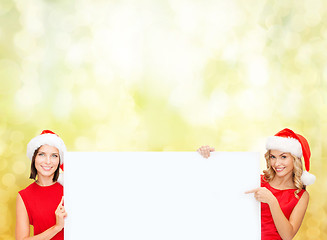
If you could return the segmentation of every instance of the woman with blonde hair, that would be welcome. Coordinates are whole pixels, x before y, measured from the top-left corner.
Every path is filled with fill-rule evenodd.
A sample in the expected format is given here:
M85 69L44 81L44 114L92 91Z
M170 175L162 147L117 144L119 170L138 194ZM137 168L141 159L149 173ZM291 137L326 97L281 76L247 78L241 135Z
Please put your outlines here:
M307 140L302 136L293 132L292 130L285 128L273 136L269 137L266 142L266 147L267 151L265 155L267 164L267 168L261 176L261 187L245 192L248 193L254 193L254 197L261 202L261 240L283 239L286 240L291 239L295 236L301 225L309 202L309 195L306 190L306 186L312 184L315 180L315 176L309 173L311 152ZM202 146L197 150L201 155L207 158L210 156L210 152L214 151L214 148L207 146ZM306 171L304 172L301 159L303 155Z
M35 239L45 239L64 240L64 235L63 229L64 227L64 219L67 215L63 203L63 186L57 182L59 175L59 168L62 166L66 149L65 145L61 138L50 130L44 130L41 134L32 139L27 146L27 155L31 161L31 169L30 178L36 180L24 189L19 191L16 202L16 240ZM30 237L30 225L34 225L34 236Z

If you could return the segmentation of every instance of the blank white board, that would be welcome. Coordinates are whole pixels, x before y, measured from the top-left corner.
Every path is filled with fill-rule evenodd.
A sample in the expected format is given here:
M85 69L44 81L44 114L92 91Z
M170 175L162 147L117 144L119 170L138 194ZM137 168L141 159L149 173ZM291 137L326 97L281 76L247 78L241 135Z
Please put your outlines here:
M69 152L65 154L64 196L65 206L68 216L65 222L65 240L101 239L120 240L179 240L260 239L260 204L254 199L253 194L244 194L246 190L252 189L260 186L259 154L251 152L216 152L208 159L203 158L196 152Z

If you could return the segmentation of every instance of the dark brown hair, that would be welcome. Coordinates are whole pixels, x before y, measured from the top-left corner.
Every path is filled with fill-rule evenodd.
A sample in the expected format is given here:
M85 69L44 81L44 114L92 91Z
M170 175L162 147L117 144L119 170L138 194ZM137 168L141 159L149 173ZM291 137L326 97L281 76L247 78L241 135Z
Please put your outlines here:
M33 179L35 180L37 175L37 170L35 166L35 159L38 152L41 147L40 145L40 147L36 149L33 155L31 163L31 170L30 177L28 178ZM59 163L57 168L55 172L52 180L54 181L52 182L56 182L59 176L60 160L59 158ZM60 159L60 156L59 157Z

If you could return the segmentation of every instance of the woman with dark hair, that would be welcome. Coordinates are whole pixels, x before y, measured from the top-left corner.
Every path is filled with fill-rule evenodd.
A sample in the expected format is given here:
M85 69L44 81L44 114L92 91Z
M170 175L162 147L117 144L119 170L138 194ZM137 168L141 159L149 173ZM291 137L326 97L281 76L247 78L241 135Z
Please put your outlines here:
M266 144L266 152L265 156L267 168L261 176L261 187L251 190L245 193L254 193L254 197L261 202L261 240L282 239L291 239L295 236L301 225L309 202L309 195L306 190L306 186L311 184L315 181L315 176L307 172L310 166L310 149L307 140L302 136L293 132L292 130L285 128L273 136L268 137ZM207 146L202 146L197 150L201 155L206 158L210 157L210 152L214 152L214 148ZM301 157L304 157L304 164L307 171L304 171Z
M66 150L65 144L61 138L50 130L44 130L41 135L37 136L30 141L27 146L27 155L31 161L31 171L30 178L36 181L18 193L16 204L16 240L29 239L49 239L60 240L64 239L64 235L63 231L64 225L64 219L67 215L63 203L63 186L58 183L59 172L59 168L63 166L64 154ZM30 236L30 225L34 225L34 236Z

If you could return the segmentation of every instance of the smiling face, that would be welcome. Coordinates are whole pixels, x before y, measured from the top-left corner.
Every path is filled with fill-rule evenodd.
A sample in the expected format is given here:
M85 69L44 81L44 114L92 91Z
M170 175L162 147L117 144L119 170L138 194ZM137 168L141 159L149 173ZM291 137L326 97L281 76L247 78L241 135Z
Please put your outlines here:
M52 146L46 145L42 145L38 150L38 151L35 157L35 167L37 171L38 178L43 177L49 177L53 178L53 177L55 173L58 168L60 160L59 156L59 152L57 148Z
M293 156L289 153L284 152L277 150L270 150L270 153L269 158L270 164L273 169L278 177L283 177L292 176L293 174L294 164L294 160Z

